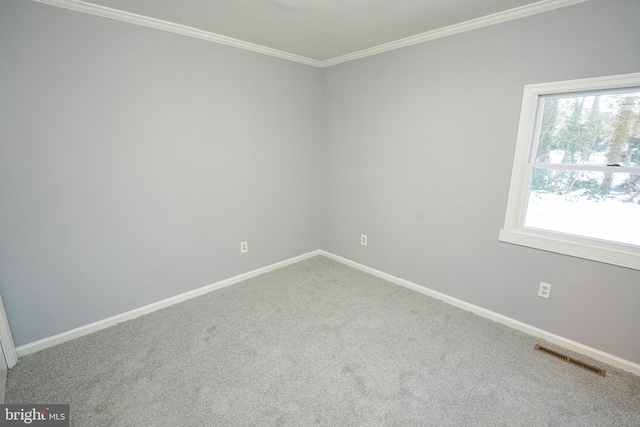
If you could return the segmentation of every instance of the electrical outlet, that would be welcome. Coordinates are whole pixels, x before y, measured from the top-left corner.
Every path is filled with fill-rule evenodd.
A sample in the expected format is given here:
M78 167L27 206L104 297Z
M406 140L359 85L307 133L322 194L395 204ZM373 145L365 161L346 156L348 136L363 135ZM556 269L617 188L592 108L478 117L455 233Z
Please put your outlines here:
M546 283L540 282L538 294L538 296L545 298L549 298L550 294L551 287L552 285Z
M361 245L366 246L367 246L367 235L362 234L361 236L361 240L360 241Z
M247 253L248 251L248 242L244 241L245 242L241 242L240 249L241 249L241 253Z

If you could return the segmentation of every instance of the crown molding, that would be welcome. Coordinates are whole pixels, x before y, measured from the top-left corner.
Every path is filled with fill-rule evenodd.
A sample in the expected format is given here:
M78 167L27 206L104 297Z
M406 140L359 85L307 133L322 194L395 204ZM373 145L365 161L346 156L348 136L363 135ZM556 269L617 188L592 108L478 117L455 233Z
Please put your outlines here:
M591 0L543 0L538 2L471 20L405 38L324 61L319 66L323 68L358 59L406 47L449 36L505 22L522 18L541 13L576 4L586 2Z
M174 33L254 52L319 68L325 68L342 63L374 55L480 28L545 12L572 5L589 1L590 0L545 0L446 27L412 36L327 60L322 61L251 43L218 34L171 22L93 4L80 0L31 0L36 2L84 13Z
M36 2L84 13L156 29L182 35L233 47L299 63L316 67L320 67L323 62L271 48L236 39L222 35L171 22L144 16L115 9L97 5L78 0L31 0Z

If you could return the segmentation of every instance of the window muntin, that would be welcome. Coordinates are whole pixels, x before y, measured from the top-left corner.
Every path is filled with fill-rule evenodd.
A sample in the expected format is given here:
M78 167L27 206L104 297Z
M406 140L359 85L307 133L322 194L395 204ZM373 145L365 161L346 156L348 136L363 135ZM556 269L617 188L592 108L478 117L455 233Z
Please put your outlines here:
M525 86L510 192L504 226L500 234L501 241L562 253L633 268L640 269L640 73L626 75Z

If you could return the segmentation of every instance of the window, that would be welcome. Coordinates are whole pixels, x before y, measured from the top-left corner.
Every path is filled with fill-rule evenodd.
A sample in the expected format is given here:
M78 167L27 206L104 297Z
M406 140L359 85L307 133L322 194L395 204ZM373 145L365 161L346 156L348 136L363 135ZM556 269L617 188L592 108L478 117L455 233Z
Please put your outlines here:
M504 229L499 233L501 241L589 259L640 270L640 73L525 86Z

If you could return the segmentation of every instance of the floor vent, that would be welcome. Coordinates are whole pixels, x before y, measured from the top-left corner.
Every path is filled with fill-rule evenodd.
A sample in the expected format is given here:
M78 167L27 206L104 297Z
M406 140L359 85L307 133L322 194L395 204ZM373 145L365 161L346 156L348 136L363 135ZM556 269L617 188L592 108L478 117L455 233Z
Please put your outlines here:
M606 375L606 371L589 364L577 360L548 348L536 344L534 350L544 353L562 360L579 367L596 374L605 377Z

